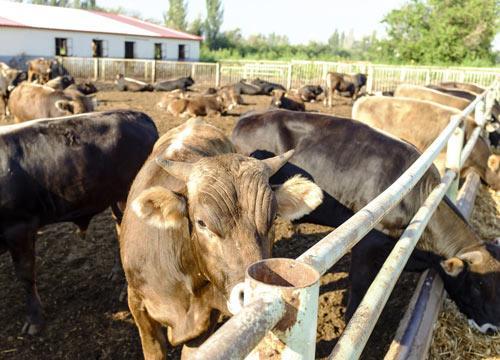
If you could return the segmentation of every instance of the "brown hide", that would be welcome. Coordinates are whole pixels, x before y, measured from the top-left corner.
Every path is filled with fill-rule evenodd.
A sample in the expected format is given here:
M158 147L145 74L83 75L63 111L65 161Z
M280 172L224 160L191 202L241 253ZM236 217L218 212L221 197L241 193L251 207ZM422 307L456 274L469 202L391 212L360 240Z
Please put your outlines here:
M456 108L462 110L466 108L470 103L470 101L454 96L450 95L425 87L406 84L402 84L397 87L394 94L394 97L406 97L415 99L420 100L431 101L442 105L451 107Z
M447 88L465 90L473 93L477 95L478 95L484 92L485 90L484 88L477 86L473 84L456 82L443 82L438 85Z
M222 114L224 110L220 97L216 96L199 96L191 98L174 99L168 104L167 109L171 114L175 116L186 115L190 117L199 116L204 116L218 114Z
M29 61L27 64L28 66L28 82L32 82L34 74L36 75L39 83L43 84L49 81L51 70L51 60L47 60L43 58L40 58Z
M34 119L43 118L50 118L70 115L93 111L92 100L75 93L67 93L40 85L28 83L23 83L12 91L8 102L8 106L16 122L21 122Z
M358 100L353 107L353 118L413 144L421 151L425 150L435 139L447 125L452 115L458 115L461 111L431 102L406 98L378 97L370 97ZM462 177L468 169L476 170L481 177L486 182L488 170L487 163L491 152L484 138L479 138L470 156L463 167ZM445 159L445 149L436 160L436 165L442 174L444 173ZM473 119L469 116L466 120L465 135L467 140L474 126ZM492 187L495 182L489 182Z

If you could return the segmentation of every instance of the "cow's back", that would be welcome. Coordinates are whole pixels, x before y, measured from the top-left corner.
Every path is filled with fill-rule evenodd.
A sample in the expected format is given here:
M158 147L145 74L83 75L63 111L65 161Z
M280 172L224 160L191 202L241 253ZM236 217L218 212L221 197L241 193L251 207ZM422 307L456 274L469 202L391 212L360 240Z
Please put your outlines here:
M18 122L42 118L49 118L67 115L69 114L58 109L55 105L57 101L66 101L70 99L61 91L39 85L27 83L24 83L14 89L9 97L8 106L12 114Z
M80 115L62 118L38 120L20 125L7 126L0 129L0 146L2 150L0 156L0 173L10 174L0 179L0 210L3 218L36 217L41 225L61 221L71 221L75 219L96 214L115 202L125 200L132 181L150 152L158 136L155 125L147 115L133 111L111 111L86 115Z
M461 110L465 109L469 104L471 102L459 97L443 93L436 90L420 86L408 85L409 84L398 85L393 96L398 97L407 97L420 100L430 101L446 106L452 107Z

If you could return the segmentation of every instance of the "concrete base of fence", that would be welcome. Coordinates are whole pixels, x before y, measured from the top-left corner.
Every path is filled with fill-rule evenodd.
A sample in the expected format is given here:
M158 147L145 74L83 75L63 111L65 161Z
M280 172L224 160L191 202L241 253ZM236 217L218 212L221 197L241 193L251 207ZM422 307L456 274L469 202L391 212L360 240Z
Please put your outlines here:
M264 296L279 295L285 303L285 314L281 320L264 338L246 358L248 360L268 359L307 360L314 359L316 339L316 332L320 275L315 269L308 265L292 259L275 258L261 261L250 266L247 271L245 294L245 303L251 303Z

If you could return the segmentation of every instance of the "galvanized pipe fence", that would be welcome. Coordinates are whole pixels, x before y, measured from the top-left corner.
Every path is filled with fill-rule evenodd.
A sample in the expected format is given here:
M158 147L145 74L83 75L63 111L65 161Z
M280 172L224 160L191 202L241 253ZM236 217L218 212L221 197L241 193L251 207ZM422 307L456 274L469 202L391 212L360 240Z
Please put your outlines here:
M130 59L62 57L58 57L59 62L75 77L106 81L114 80L117 74L121 73L128 77L135 78L139 80L152 82L186 76L192 76L197 83L208 86L220 86L232 84L241 80L259 78L284 85L287 89L296 88L307 84L322 85L328 72L333 71L350 74L359 73L368 74L367 92L386 91L394 91L398 84L406 83L418 85L436 84L446 81L468 82L485 87L500 77L500 68L449 68L426 66L403 66L383 65L367 63L353 63L306 61L292 61L288 62L272 61L223 61L215 63Z
M447 152L447 170L440 183L430 194L416 213L385 262L330 355L329 359L355 359L359 358L396 282L427 224L443 197L447 194L452 201L457 201L456 193L452 186L454 182L458 182L459 172L486 122L484 109L486 97L489 93L498 94L499 83L495 82L491 87L473 101L460 115L452 116L448 125L421 156L388 188L358 212L295 260L287 259L289 267L276 267L273 263L285 259L268 259L258 263L265 273L271 273L278 279L299 277L306 272L300 265L308 265L317 272L317 277L323 274L370 231L385 215L394 208L422 177L445 146L455 150ZM292 281L283 283L265 276L256 279L252 270L255 264L247 270L245 284L245 305L240 312L231 318L200 347L195 355L195 359L249 359L266 358L286 354L286 359L310 359L314 357L315 342L306 340L316 336L316 327L301 328L302 339L292 336L297 323L306 322L317 315L317 306L311 305L310 296L316 292L310 288ZM392 346L386 358L406 359L412 345L419 341L424 342L415 358L424 358L429 344L435 317L427 321L427 327L420 326L425 315L421 307L415 306L405 316L397 334L405 334L406 346ZM434 288L428 281L439 281L437 276L426 272L420 282L412 304L417 303L416 298L432 298L429 294ZM476 111L476 126L463 151L463 122L472 111ZM467 178L465 191L461 191L461 197L470 199L461 205L465 212L470 214L471 202L473 189L470 183L478 184L477 180ZM302 302L296 300L301 297L310 299L307 306L301 306ZM436 299L433 311L437 314L440 302ZM420 296L424 284L427 295ZM426 329L427 333L423 334L421 329Z

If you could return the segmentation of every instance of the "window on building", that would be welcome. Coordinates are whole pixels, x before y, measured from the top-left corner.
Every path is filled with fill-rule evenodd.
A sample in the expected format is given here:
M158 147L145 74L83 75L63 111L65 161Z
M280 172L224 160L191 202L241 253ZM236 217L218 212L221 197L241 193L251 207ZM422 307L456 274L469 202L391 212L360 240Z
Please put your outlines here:
M133 59L134 57L134 42L126 41L125 44L125 56L123 56L127 59Z
M92 42L92 56L95 57L103 57L104 55L103 40L99 40L93 39Z
M186 45L182 44L179 44L178 47L178 60L185 60L186 58Z
M162 44L160 43L155 43L154 46L154 58L155 60L159 60L163 59L162 46Z
M55 38L55 55L58 56L67 56L69 55L68 40L67 38Z

